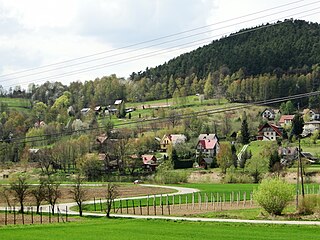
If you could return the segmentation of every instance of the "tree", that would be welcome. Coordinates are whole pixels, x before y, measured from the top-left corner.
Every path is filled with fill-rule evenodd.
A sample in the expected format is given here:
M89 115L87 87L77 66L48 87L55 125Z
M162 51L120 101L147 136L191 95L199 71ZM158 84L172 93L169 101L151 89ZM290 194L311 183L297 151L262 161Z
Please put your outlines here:
M290 137L292 138L293 136L298 137L303 131L304 122L302 116L300 114L296 114L293 119L292 122L292 127Z
M248 160L245 165L245 170L253 177L253 181L254 183L258 183L260 181L261 177L262 174L267 172L268 170L268 164L266 159L264 158L252 158Z
M54 216L55 211L54 208L57 202L57 201L61 196L61 192L59 188L60 187L60 183L54 180L50 177L48 177L45 181L46 194L46 198L45 198L49 203L51 206L51 211Z
M99 179L101 175L101 170L103 169L102 162L97 154L90 154L88 153L87 155L81 156L77 159L77 165L81 173L85 176L86 176L89 181L94 181Z
M259 204L262 207L270 214L275 215L280 215L285 207L293 200L294 192L294 188L292 185L285 182L277 178L272 179L267 179L263 180L256 191L254 191L254 198Z
M209 73L206 80L204 87L204 93L206 98L212 98L214 94L213 82L212 80L211 73Z
M240 168L244 168L247 160L251 158L252 156L252 154L250 150L249 151L246 149L241 156L240 163L239 161L239 166Z
M241 128L241 143L244 144L248 144L250 140L250 135L248 127L246 112L244 112L243 117Z
M45 200L46 196L46 190L45 181L42 179L40 179L40 183L31 189L30 193L34 198L36 202L36 213L39 214L40 212L40 206L43 200Z
M228 143L221 143L220 146L219 152L217 155L217 163L221 169L224 174L226 173L227 168L229 168L233 163L233 158L230 144Z
M73 198L76 202L78 206L79 212L80 217L82 217L83 213L83 203L86 199L86 197L87 191L83 188L82 183L83 183L83 179L79 173L74 180L74 183L70 192L71 193Z
M108 219L110 217L110 213L112 208L112 204L115 199L119 196L118 187L118 186L112 183L108 183L107 186L106 203L106 211Z
M171 123L173 129L176 125L180 124L179 123L181 118L181 116L177 111L173 110L171 110L168 115L168 122Z
M23 213L24 213L24 204L25 200L29 193L30 192L28 190L30 186L27 182L27 178L24 176L20 176L16 179L14 179L14 181L10 183L10 189L12 192L15 198L20 204L20 212Z

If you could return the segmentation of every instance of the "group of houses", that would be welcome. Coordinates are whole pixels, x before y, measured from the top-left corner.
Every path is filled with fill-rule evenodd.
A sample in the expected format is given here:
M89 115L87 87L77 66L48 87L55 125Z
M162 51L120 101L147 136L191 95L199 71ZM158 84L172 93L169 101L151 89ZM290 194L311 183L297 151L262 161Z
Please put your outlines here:
M283 137L283 128L290 127L294 118L294 115L282 115L279 110L275 110L270 108L266 108L261 114L262 118L268 121L259 128L258 133L257 140L275 141L277 139ZM320 111L312 109L304 109L302 113L305 119L309 121L305 121L302 135L307 136L311 134L320 129ZM280 120L276 123L274 121L277 115L281 115Z
M120 99L116 100L115 99L114 103L109 105L105 107L99 106L97 106L93 108L84 108L80 110L81 114L85 116L85 114L86 116L89 112L94 111L94 113L98 115L101 114L108 115L112 115L116 114L119 110L120 105L124 103L124 100ZM135 110L134 108L127 108L125 109L126 113L127 113L131 112Z

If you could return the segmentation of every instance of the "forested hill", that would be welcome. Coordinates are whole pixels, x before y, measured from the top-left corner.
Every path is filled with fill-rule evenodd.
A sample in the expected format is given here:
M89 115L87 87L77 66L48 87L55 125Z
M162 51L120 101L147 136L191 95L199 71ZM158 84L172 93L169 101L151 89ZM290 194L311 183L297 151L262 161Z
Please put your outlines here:
M162 65L137 73L133 73L130 78L138 80L145 76L153 81L163 81L172 75L175 78L185 78L193 74L200 78L205 78L208 74L218 70L223 66L228 68L231 74L242 68L246 76L278 72L282 73L294 70L309 68L313 65L320 62L320 28L318 23L312 23L301 20L286 20L267 27L259 26L255 28L242 30L239 32L219 40L214 41L210 44L199 48L189 53L183 54L173 59Z

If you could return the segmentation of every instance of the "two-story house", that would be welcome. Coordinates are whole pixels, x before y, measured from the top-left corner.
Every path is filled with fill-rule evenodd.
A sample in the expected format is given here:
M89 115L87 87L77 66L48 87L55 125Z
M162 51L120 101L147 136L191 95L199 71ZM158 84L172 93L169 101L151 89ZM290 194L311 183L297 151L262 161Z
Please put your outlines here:
M257 140L274 141L278 138L282 137L283 133L283 128L274 124L268 123L266 123L260 127L258 131L258 133Z
M294 119L294 115L282 115L279 121L280 126L284 127L286 126L290 126L292 123L293 117Z
M168 135L164 135L160 142L160 148L161 150L166 151L169 145L171 144L173 146L179 143L184 143L187 139L187 137L185 135L181 134L170 134Z

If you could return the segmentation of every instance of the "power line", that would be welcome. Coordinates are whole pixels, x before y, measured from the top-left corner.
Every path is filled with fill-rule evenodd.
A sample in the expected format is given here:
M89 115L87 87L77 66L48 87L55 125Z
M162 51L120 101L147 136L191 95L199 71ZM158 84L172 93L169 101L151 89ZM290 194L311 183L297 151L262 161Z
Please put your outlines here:
M268 17L282 13L298 9L299 8L304 7L315 4L320 2L311 2L313 3L306 4L302 6L299 6L287 9L277 12L258 17L233 24L217 28L204 31L190 35L163 42L143 47L136 49L111 55L109 55L89 60L78 63L76 63L69 65L63 66L45 70L38 72L28 74L11 78L2 80L0 80L0 82L7 81L24 78L31 76L39 75L45 73L67 68L77 66L96 61L101 60L112 57L123 55L130 53L136 52L144 49L153 47L158 46L169 43L178 41L208 33L223 29L241 24ZM209 25L202 27L202 28L206 28L213 25ZM190 32L195 31L195 30L191 30L187 31ZM248 14L251 15L256 15L256 13L254 14ZM220 36L222 34L215 36L214 37ZM315 8L311 9L315 11ZM179 33L175 35L180 35L180 33ZM238 19L242 18L243 17L239 17ZM195 29L197 30L201 28ZM166 38L168 37L164 37L162 38ZM41 68L43 67L39 67L39 69ZM0 76L0 78L2 77L4 76ZM153 43L153 40L149 40L152 41ZM286 17L281 17L284 18ZM274 21L276 20L271 20Z
M211 115L225 112L238 110L248 108L255 106L261 106L273 104L282 102L290 100L298 99L312 96L319 95L320 91L315 91L313 92L298 94L290 96L271 99L267 100L258 101L247 104L240 104L235 106L218 108L218 109L207 110L203 110L191 113L182 114L178 115L179 119L183 119L201 116ZM89 128L85 129L68 131L64 133L47 134L36 136L20 138L14 138L1 140L4 142L10 141L12 143L17 143L17 144L34 142L43 141L45 137L50 137L56 139L76 133L78 133L97 130L106 128L103 126L99 126L101 127ZM155 122L160 123L167 122L171 117L161 117L163 118L152 119L148 119L141 121L135 121L124 123L119 123L114 125L114 127L127 126L135 124L147 124L151 122ZM41 139L35 139L40 137ZM34 139L36 140L28 140L30 139ZM50 140L49 138L44 140Z
M153 42L172 37L180 35L198 30L221 24L224 23L232 21L259 14L265 12L280 8L299 3L299 2L303 2L303 0L298 0L300 1L296 1L289 3L270 8L256 12L244 15L226 20L211 24L199 27L184 31L167 35L138 43L131 44L129 45L114 49L100 52L84 56L63 61L37 67L20 71L2 75L0 75L0 78L18 74L32 71L58 65L75 61L95 56L101 55L107 53L114 52L120 50L129 48L134 47L148 43ZM299 7L307 6L316 3L318 1L310 3Z
M188 47L197 46L201 43L208 43L208 40L212 40L213 37L229 34L233 32L227 32L229 33L220 34L212 37L208 37L200 40L177 45L172 47L155 51L134 56L110 62L81 69L59 74L46 77L42 77L37 79L32 80L32 83L36 83L40 81L54 79L59 77L63 77L70 76L77 74L91 71L101 69L106 67L113 66L129 62L133 60L139 60L166 53L179 50L177 47L183 47L181 46ZM265 25L251 29L246 30L232 34L228 37L233 37L250 32L256 31L261 29L266 28L273 26L282 24L292 20L288 19L281 22L277 22L273 24ZM295 15L316 10L320 8L319 7L304 11L294 14ZM310 14L304 15L303 17L314 15L320 12L315 12ZM20 82L20 84L26 84L31 82L27 81L25 82ZM4 86L7 87L15 86L15 84ZM285 18L293 16L292 15L281 18ZM276 19L272 21L276 21L280 19ZM190 45L188 46L188 44L192 44Z

